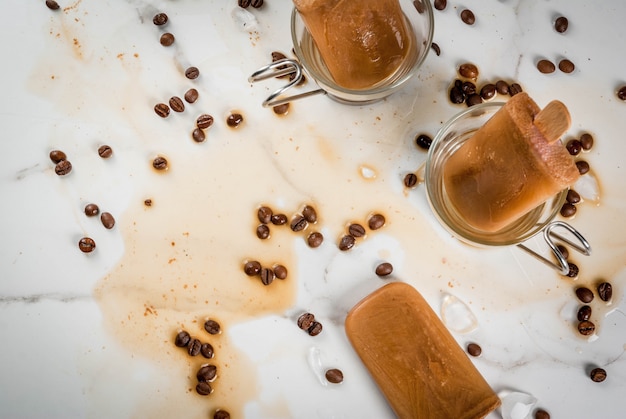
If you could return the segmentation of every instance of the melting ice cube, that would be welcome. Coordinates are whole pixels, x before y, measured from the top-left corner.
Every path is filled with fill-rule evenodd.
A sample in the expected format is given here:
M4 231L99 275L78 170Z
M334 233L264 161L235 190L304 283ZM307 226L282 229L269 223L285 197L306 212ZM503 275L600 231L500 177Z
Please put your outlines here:
M443 299L441 309L441 314L442 320L448 329L460 333L468 333L476 329L478 325L477 320L475 316L467 305L463 301L452 295L446 294Z
M236 25L241 31L246 32L252 32L256 30L258 26L258 22L255 15L244 9L240 7L235 7L232 12L232 16L234 21Z
M537 399L533 396L529 394L521 392L503 392L499 394L502 402L500 409L503 419L530 419L533 408L537 404Z

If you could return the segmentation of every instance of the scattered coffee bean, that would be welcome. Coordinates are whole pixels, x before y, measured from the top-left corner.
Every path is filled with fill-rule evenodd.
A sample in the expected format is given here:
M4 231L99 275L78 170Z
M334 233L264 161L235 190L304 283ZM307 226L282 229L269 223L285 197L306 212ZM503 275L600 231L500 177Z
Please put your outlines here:
M231 113L227 118L226 122L229 127L235 128L239 126L240 126L243 121L243 116L239 113Z
M568 151L570 155L575 156L579 154L582 150L582 144L579 140L575 139L571 139L573 140L569 140L566 144L566 148Z
M185 108L184 101L183 103L182 99L177 96L174 96L169 99L169 104L170 108L176 112L183 112Z
M207 364L202 366L198 371L196 375L198 382L212 382L216 377L217 367L211 364Z
M580 160L576 162L576 165L578 169L580 174L583 175L589 172L590 168L588 162L581 160Z
M592 312L592 311L591 307L587 305L582 305L579 309L577 313L577 319L582 322L582 321L586 321L590 319Z
M302 209L302 214L305 219L308 223L316 223L317 221L317 213L314 207L310 206L311 205L307 205Z
M377 230L381 228L385 225L386 221L385 217L381 214L373 214L368 220L368 225L371 230Z
M480 91L480 95L483 100L488 100L493 98L496 94L496 87L493 83L488 83L482 87Z
M467 352L472 356L476 357L480 356L482 352L482 348L478 344L474 343L469 343L467 346Z
M194 142L200 143L204 142L206 139L206 135L202 129L198 128L194 128L191 135L192 138Z
M251 0L251 6L255 8L259 8L263 6L264 2L263 0Z
M595 382L602 382L606 379L607 375L606 371L602 368L594 368L590 373L590 378Z
M602 301L609 302L612 298L612 286L610 283L606 282L602 282L597 286L597 290L599 297Z
M266 286L271 284L275 278L275 275L273 270L268 268L262 268L260 274L261 278L261 282Z
M170 46L175 42L175 38L173 34L168 32L165 33L160 36L160 44L163 46Z
M556 68L554 64L550 61L546 59L542 59L537 62L537 68L541 73L545 74L549 74L554 72Z
M496 89L499 94L505 95L509 94L509 84L506 82L502 80L500 80L496 82Z
M262 268L261 264L257 261L249 261L244 264L244 272L249 276L255 276L260 274Z
M91 216L95 216L99 214L99 209L98 205L91 203L90 203L85 206L84 211L85 215L91 217Z
M622 86L617 90L616 95L618 98L619 99L623 101L626 101L626 86Z
M193 65L185 70L185 75L187 78L192 80L198 78L200 74L199 69Z
M213 416L213 419L230 419L231 417L229 412L225 410L221 410L221 409L215 412Z
M477 79L479 75L479 71L476 65L475 65L471 63L465 63L459 66L458 72L461 76L468 79L475 80Z
M274 275L276 279L283 280L287 278L288 272L287 268L283 265L279 264L275 264L273 268Z
M345 235L341 238L338 246L340 250L345 251L349 250L354 246L355 242L355 240L354 236L347 234L349 235Z
M258 208L257 213L257 217L260 222L264 224L266 224L270 223L273 213L272 209L266 206L262 206Z
M378 265L375 270L376 275L380 277L384 277L389 275L393 272L393 268L392 264L387 262L383 262Z
M588 320L584 320L586 321L581 321L578 325L578 329L579 333L585 336L587 336L592 335L595 331L595 324Z
M543 409L539 409L535 412L534 417L536 419L550 419L550 414L546 411Z
M404 180L403 182L405 187L409 188L413 188L417 185L418 181L417 175L414 173L409 173L405 175Z
M197 127L202 129L206 129L212 126L214 119L211 115L207 114L203 114L197 117L196 123Z
M322 234L318 232L312 232L312 233L308 235L307 240L308 245L312 248L316 248L320 246L322 244L323 240L324 239Z
M209 359L213 358L214 354L214 350L211 344L207 343L202 343L201 347L200 348L200 354L205 358Z
M221 329L220 324L216 321L211 319L207 319L204 324L204 328L209 334L214 335L219 334L221 333Z
M169 106L167 104L161 103L157 103L159 104L155 105L154 109L157 115L165 119L168 115L169 117L170 110Z
M84 253L89 253L96 249L96 244L94 240L88 237L84 237L79 240L78 245L80 250Z
M303 330L307 330L312 326L314 321L315 321L315 316L311 313L305 313L298 317L297 323L298 327Z
M563 33L567 30L568 26L568 19L565 17L561 16L556 19L554 24L555 30L559 33Z
M475 93L470 95L466 98L466 105L469 107L477 105L483 102L483 101L480 95Z
M273 214L271 218L271 223L275 225L285 225L288 221L288 217L284 214Z
M277 51L273 51L271 54L272 60L272 62L276 62L287 58L286 55L281 52ZM278 67L280 69L285 68L287 67Z
M434 0L434 7L436 10L440 10L440 11L445 9L447 5L447 0Z
M184 348L188 346L191 340L191 337L188 332L187 332L183 330L179 332L178 333L175 338L175 345L178 347Z
M59 150L52 150L49 154L49 156L53 163L57 164L58 163L67 159L66 155L63 151Z
M438 44L433 42L431 43L431 47L437 56L440 56L441 52L441 50Z
M579 203L581 201L581 197L579 193L572 189L569 189L567 193L566 200L568 203L575 204Z
M591 149L592 148L594 143L594 139L592 135L588 133L584 133L580 138L580 142L583 150L587 151Z
M315 336L319 335L322 331L323 328L321 323L317 322L318 321L313 321L311 325L307 330L308 334L311 336Z
M197 90L193 88L191 88L185 92L184 97L185 101L186 101L191 104L197 101L199 94Z
M564 59L559 62L558 66L561 71L565 73L572 73L575 69L575 65L571 61L567 59Z
M100 157L106 159L111 157L113 153L113 151L111 147L107 145L103 145L98 148L98 153Z
M466 81L462 83L461 89L466 96L466 97L472 95L476 94L476 86L473 82L467 81Z
M460 88L455 86L450 89L449 96L450 101L454 104L460 104L464 102L465 100L465 95Z
M167 14L163 13L157 13L153 18L153 23L158 26L160 26L164 25L168 22L168 18Z
M568 264L569 270L566 276L571 278L575 278L578 276L579 272L579 268L576 264L569 262Z
M432 137L426 134L417 134L415 138L415 142L418 147L427 150L429 149L432 143Z
M264 240L269 238L270 236L270 231L269 227L265 224L261 224L257 227L256 232L256 234L258 238Z
M565 259L568 259L569 257L569 252L567 248L565 246L561 245L557 245L557 248L561 254Z
M348 228L348 233L352 236L356 238L362 237L365 236L366 232L365 228L361 225L357 223L352 223Z
M248 8L250 6L251 2L251 0L238 0L238 3L239 7L244 8Z
M474 13L470 10L468 9L464 9L461 13L461 18L463 22L469 25L473 25L475 22L475 17Z
M197 384L196 388L196 392L200 395L206 396L207 395L211 394L213 390L210 384L206 382L201 382Z
M47 7L52 10L58 10L60 7L58 3L54 0L46 0L46 2L45 2Z
M581 302L586 303L590 303L594 298L593 292L588 288L584 287L580 287L575 290L576 295Z
M278 115L287 115L289 112L290 107L290 103L283 103L285 104L277 105L272 108L274 113Z
M521 85L517 83L511 83L513 84L509 85L509 94L511 97L523 91Z
M201 341L195 338L191 338L187 346L188 354L191 356L196 356L200 354L202 343Z
M344 378L341 370L334 368L330 369L328 369L325 373L325 377L327 381L334 384L338 384L342 382Z
M59 162L55 165L55 173L60 176L62 176L66 175L70 173L72 169L72 165L70 161L68 160L64 160Z
M573 217L576 213L577 211L576 206L568 202L567 202L562 205L562 206L560 210L561 217L562 216L566 218Z
M153 159L153 163L152 164L154 169L161 171L163 170L167 170L168 168L168 163L166 159L164 157L158 156Z
M296 214L292 219L290 225L291 230L295 232L298 232L303 230L307 228L308 224L308 223L304 216L300 214Z
M144 205L148 207L152 206L152 199L145 199L144 201Z
M103 225L106 229L111 229L113 228L115 224L115 220L113 216L108 212L103 212L100 218Z

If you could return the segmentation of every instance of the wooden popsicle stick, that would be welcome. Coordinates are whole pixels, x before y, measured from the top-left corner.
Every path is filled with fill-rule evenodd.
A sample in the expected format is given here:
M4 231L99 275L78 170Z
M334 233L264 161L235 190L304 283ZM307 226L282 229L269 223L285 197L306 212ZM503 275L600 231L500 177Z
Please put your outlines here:
M533 123L545 137L548 143L553 143L559 140L564 133L568 130L571 124L571 118L567 107L560 101L555 100L547 104L535 117Z

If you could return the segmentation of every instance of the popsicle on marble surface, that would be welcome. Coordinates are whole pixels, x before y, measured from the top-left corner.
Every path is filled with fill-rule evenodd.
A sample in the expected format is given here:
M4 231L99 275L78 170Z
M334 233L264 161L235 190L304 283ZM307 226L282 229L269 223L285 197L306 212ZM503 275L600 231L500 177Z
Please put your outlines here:
M398 417L403 418L438 419L473 419L482 418L501 404L500 400L426 301L413 287L405 283L395 282L386 285L370 294L355 306L348 314L345 325L347 335L352 345Z

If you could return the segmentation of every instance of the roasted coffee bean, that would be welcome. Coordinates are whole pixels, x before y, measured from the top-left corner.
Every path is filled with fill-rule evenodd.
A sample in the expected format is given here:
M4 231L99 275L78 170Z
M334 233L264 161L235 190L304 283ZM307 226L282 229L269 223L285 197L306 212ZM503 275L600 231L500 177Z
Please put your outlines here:
M286 279L288 274L288 270L285 266L280 264L277 264L273 266L273 270L275 278L282 280Z
M447 5L447 0L434 0L434 7L436 10L440 10L440 11L445 9Z
M617 90L616 95L620 100L625 101L626 101L626 86L622 86Z
M257 213L257 217L260 222L266 224L270 223L273 213L272 209L266 206L262 206L258 208Z
M213 335L220 334L221 330L220 324L216 321L211 319L207 319L204 324L204 328L209 334Z
M610 283L606 282L602 282L597 286L597 290L599 297L602 301L609 302L612 298L612 286Z
M261 281L266 286L271 284L275 278L275 275L272 269L268 268L262 268L260 273Z
M239 126L240 126L243 121L243 116L239 113L231 113L227 118L226 122L229 127L235 128Z
M413 188L417 185L418 181L417 175L414 173L409 173L405 175L403 182L405 187L409 188Z
M373 214L368 220L368 225L371 230L377 230L384 226L386 222L386 221L385 217L381 214Z
M179 332L178 333L175 338L175 345L178 347L184 348L188 346L191 340L189 333L183 330Z
M569 262L568 264L569 270L566 276L571 278L575 278L578 276L579 272L579 268L576 264Z
M296 214L292 219L290 225L291 230L295 232L298 232L303 230L307 228L308 224L308 223L304 216L300 214Z
M257 227L256 232L256 234L258 238L264 240L269 238L270 236L270 231L269 227L265 224L261 224Z
M511 97L523 91L521 85L517 83L511 83L513 84L509 85L509 94Z
M535 412L534 417L534 419L550 419L550 414L546 411L543 409L539 409Z
M98 215L99 213L99 209L98 205L91 203L90 203L85 206L84 211L85 215L89 216L89 217Z
M344 377L342 371L336 368L334 368L326 370L325 375L325 377L329 383L338 384L342 382L343 382Z
M191 104L192 103L196 102L199 96L199 94L197 90L193 88L191 88L185 92L184 97L185 101L186 101Z
M170 46L175 42L175 38L173 34L168 32L165 33L160 36L160 44L163 46Z
M300 329L307 330L310 328L315 320L315 316L311 313L305 313L298 317L297 324Z
M480 95L483 100L488 100L492 98L496 95L496 87L493 83L488 83L482 87L480 91Z
M476 93L476 85L472 82L468 81L464 81L466 82L463 82L461 88L463 92L466 96L472 95Z
M49 154L49 156L53 163L57 164L58 163L67 159L66 155L63 151L59 150L52 150Z
M196 375L198 382L212 382L216 377L217 368L215 365L209 364L207 365L203 365L198 371Z
M244 264L244 272L249 276L255 276L260 274L262 268L261 264L257 261L249 261Z
M441 52L441 50L438 44L433 42L431 43L431 47L437 56L440 56Z
M200 354L202 343L200 340L195 338L191 338L187 346L188 354L191 356L196 356Z
M502 80L500 80L496 82L496 89L499 94L505 95L509 94L509 84L506 82Z
M60 176L62 176L66 175L70 173L72 169L72 165L70 161L68 160L64 160L59 162L55 165L55 173Z
M387 262L383 262L378 265L375 270L376 275L380 277L384 277L390 275L393 271L393 266L392 264Z
M478 70L477 66L471 63L465 63L460 65L458 72L461 76L468 79L475 80L478 78L479 74L479 70Z
M475 93L468 96L467 95L466 101L466 105L469 107L477 105L483 102L483 101L480 95Z
M424 0L414 0L413 3L413 4L415 8L420 14L424 13L425 9L425 7L423 3ZM430 0L425 0L428 1Z
M585 336L587 336L592 335L595 331L595 324L589 320L585 320L578 323L578 329L579 333Z
M594 298L593 292L588 288L584 287L580 287L575 290L576 295L581 302L586 303L590 303Z
M321 232L313 232L312 233L308 235L307 240L308 245L312 248L316 248L320 246L322 243L324 238Z
M591 149L592 148L594 143L594 139L592 135L588 133L584 133L580 138L580 142L583 150L587 151Z
M283 115L283 116L288 114L290 107L290 103L283 103L285 104L277 105L272 108L274 113L278 115Z
M573 140L569 140L566 144L566 148L568 151L570 155L575 156L579 154L582 150L582 144L579 140L575 139L571 139Z
M565 73L572 73L575 69L575 65L571 61L567 59L564 59L559 62L558 66L561 71Z
M98 148L98 153L100 157L106 159L111 157L113 153L113 151L111 147L107 145L103 145Z
M169 104L170 108L176 112L183 112L185 108L184 101L183 103L182 99L176 96L174 96L169 99Z
M354 236L347 234L349 235L345 235L341 238L338 246L340 250L345 251L349 250L350 249L354 246L355 242L355 240Z
M200 143L204 142L206 139L206 135L202 129L198 128L194 128L191 135L192 138L194 142Z
M167 104L161 103L157 103L159 104L155 105L154 109L157 115L165 119L168 115L169 117L170 110L169 106Z
M202 129L206 129L212 126L214 119L211 115L207 114L203 114L197 117L196 123L197 127Z
M478 344L474 343L469 343L467 346L467 352L472 356L476 357L480 356L482 352L482 348Z
M168 18L167 14L163 13L157 13L153 18L153 23L158 26L160 26L164 25L168 22Z
M420 148L427 150L429 149L432 143L432 137L426 134L421 133L417 135L416 134L415 141L416 145Z
M273 214L271 218L271 223L275 225L285 225L288 221L288 217L284 214Z
M115 224L115 220L113 216L108 212L103 212L100 218L103 225L106 229L111 229L113 228Z
M152 206L152 199L145 199L144 201L144 205L148 207Z
M562 205L562 206L560 210L560 215L566 218L567 218L571 217L575 215L577 211L576 206L568 202L567 202Z
M154 169L161 171L163 170L167 170L168 168L168 163L166 159L163 157L159 156L154 158L152 164Z
M80 250L84 253L89 253L96 249L96 244L94 240L88 237L84 237L79 240L78 245Z
M46 2L45 2L47 7L52 10L58 10L60 7L58 3L54 0L46 0Z
M211 344L207 343L202 343L201 347L200 348L200 354L205 358L209 359L213 358L214 354L214 350Z
M465 95L461 89L457 87L452 87L449 93L449 97L450 101L454 104L459 104L464 102L465 100Z
M464 9L461 13L461 18L463 22L469 25L473 25L475 22L475 17L474 13L470 10L468 9Z
M287 58L286 55L281 52L277 51L273 51L271 54L272 60L272 62L276 62ZM279 69L282 69L284 67L279 67Z
M566 196L566 200L568 203L575 204L579 203L581 201L581 197L579 193L578 193L572 189L569 189Z
M602 368L594 368L590 373L590 378L595 382L602 382L606 379L607 375L606 371Z
M230 419L231 417L229 412L225 410L221 410L221 409L215 412L213 416L213 419Z
M565 246L561 245L557 245L557 248L564 258L567 259L569 258L569 252L567 248Z
M561 16L556 19L554 24L555 30L559 33L563 33L567 30L568 26L568 19L565 17Z
M554 72L556 68L554 64L550 61L546 59L542 59L537 62L537 68L541 73L545 74L549 74Z
M192 80L198 78L200 74L199 69L193 65L185 70L185 75L187 78Z
M317 322L318 321L313 321L311 325L307 330L308 334L311 336L315 336L319 335L322 331L323 328L321 323Z
M348 227L348 231L350 235L356 238L365 236L366 232L365 228L361 225L357 223L353 223Z
M592 311L591 307L587 305L582 305L579 309L577 313L577 319L580 321L586 321L590 319L592 312Z
M239 7L244 8L248 8L250 6L251 2L251 0L238 0L238 3Z
M213 390L210 384L206 382L201 382L196 385L196 391L199 395L203 395L203 396L211 394Z
M575 163L578 169L580 174L583 175L589 172L590 168L589 164L586 161L580 160Z
M310 206L311 205L307 205L303 208L302 213L303 217L305 218L307 222L312 223L316 223L317 221L317 213L314 207Z
M255 8L259 8L263 6L264 2L263 0L251 0L251 6Z

